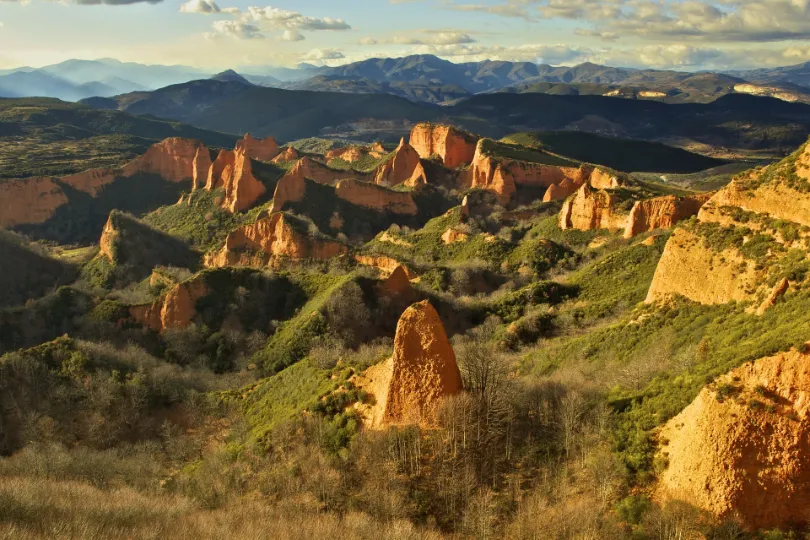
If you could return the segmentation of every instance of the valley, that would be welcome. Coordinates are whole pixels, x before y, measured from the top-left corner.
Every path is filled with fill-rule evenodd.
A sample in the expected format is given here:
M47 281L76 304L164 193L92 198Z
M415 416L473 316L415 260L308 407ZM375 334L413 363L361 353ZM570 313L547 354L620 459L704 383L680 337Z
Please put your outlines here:
M694 78L661 71L656 84L694 85L693 95L642 100L636 71L586 64L571 68L496 62L462 65L410 58L316 69L282 89L260 85L235 71L158 88L86 99L79 103L30 97L0 98L0 536L11 538L364 538L757 539L803 538L808 531L808 426L810 295L810 104L718 88L715 74ZM634 88L632 97L605 96L603 88ZM428 66L444 74L422 80ZM336 92L339 75L353 82Z

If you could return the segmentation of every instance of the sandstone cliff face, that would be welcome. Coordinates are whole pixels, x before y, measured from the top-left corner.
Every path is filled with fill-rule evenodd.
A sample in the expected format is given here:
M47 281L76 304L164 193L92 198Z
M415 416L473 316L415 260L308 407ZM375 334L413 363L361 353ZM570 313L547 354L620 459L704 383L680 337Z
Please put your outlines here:
M670 228L680 221L697 215L701 207L708 201L712 194L704 194L695 196L682 197L668 196L644 200L636 202L630 212L624 235L626 239L641 233L660 228Z
M393 357L387 361L372 367L357 379L357 385L376 396L376 404L371 410L365 411L367 424L372 427L395 424L417 424L425 426L435 425L437 408L443 398L457 394L464 390L453 350L437 312L427 300L413 305L404 312L397 326Z
M193 163L192 170L192 191L205 186L209 172L213 163L211 159L210 151L205 146L197 149Z
M0 183L0 227L9 227L25 223L42 223L49 219L57 208L68 202L67 197L60 186L55 183L53 178L37 178L14 180L6 180Z
M748 527L762 529L806 524L810 518L807 513L810 501L810 356L791 351L755 361L732 371L702 391L692 404L662 428L659 439L664 442L661 451L669 459L669 465L660 478L659 493L661 497L684 500L721 517L737 514ZM726 395L718 394L719 385L725 385Z
M567 178L565 178L558 184L553 184L548 187L543 198L543 202L549 202L561 200L564 200L574 193L579 189L580 184L574 182Z
M283 210L289 203L300 202L304 198L306 190L306 183L303 176L296 174L287 174L278 181L274 192L272 205L269 211L270 214Z
M420 156L413 147L406 143L403 138L392 157L384 163L378 167L374 174L374 182L381 185L393 187L404 183L411 187L427 183L427 179L425 171L421 163Z
M273 137L268 137L262 140L254 138L248 133L241 140L236 142L235 151L244 153L247 157L263 161L270 161L279 155L279 148L277 143Z
M206 187L208 191L223 187L225 194L222 207L232 212L242 211L251 207L266 191L265 185L253 176L251 159L241 150L232 151L222 150L210 168Z
M95 197L107 185L119 178L126 178L141 173L158 175L171 182L197 181L198 169L208 155L208 149L198 141L176 138L169 138L150 147L144 155L137 158L120 169L94 169L60 178L35 178L4 181L0 186L0 227L9 227L29 223L43 223L52 217L56 209L68 202L68 197L58 183L63 183L72 188Z
M170 138L151 146L144 155L124 166L121 176L132 176L138 173L149 173L158 175L169 181L179 182L195 178L195 164L206 155L211 159L207 149L200 141L178 138Z
M420 123L415 126L410 135L410 144L418 153L421 158L427 159L435 155L440 157L445 167L454 168L471 163L475 154L477 137L451 126L439 125L427 123Z
M566 200L560 213L559 225L561 229L593 230L598 229L624 229L627 221L627 215L619 214L616 209L618 202L616 196L608 191L592 189L587 183L581 186L574 195Z
M479 145L470 168L467 172L462 174L463 187L486 189L494 194L499 204L506 205L510 202L517 188L515 180L508 168L504 167L493 158L482 153Z
M345 201L381 212L388 212L401 215L415 215L418 210L411 194L407 192L394 191L372 184L355 180L347 179L338 182L336 188L336 195Z
M339 159L349 163L353 163L360 160L364 157L369 154L367 149L357 146L351 146L344 148L340 148L329 150L325 155L327 162L335 159Z
M299 231L291 221L290 217L282 213L275 213L259 220L255 223L241 228L229 234L223 248L219 251L206 254L205 265L211 267L236 266L260 266L273 265L278 258L324 260L346 253L349 249L339 242L313 238L304 232Z
M203 278L198 277L174 286L166 295L150 304L130 307L130 316L139 323L157 332L161 333L171 329L181 329L189 326L196 315L196 301L210 293Z
M715 251L704 246L702 238L687 229L679 228L673 234L668 241L658 265L646 299L648 303L666 299L675 293L704 304L718 304L733 301L743 301L750 298L764 277L752 261L747 261L740 253L733 249Z

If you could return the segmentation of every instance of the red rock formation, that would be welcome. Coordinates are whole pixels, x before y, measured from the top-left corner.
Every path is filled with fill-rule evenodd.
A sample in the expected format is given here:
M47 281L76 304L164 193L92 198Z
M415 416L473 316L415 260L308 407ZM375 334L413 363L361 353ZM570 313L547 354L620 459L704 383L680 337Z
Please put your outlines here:
M357 146L351 146L344 148L339 148L330 150L326 153L325 157L328 162L332 160L337 159L351 163L353 163L360 160L368 154L368 150Z
M38 178L6 180L0 182L0 227L9 227L25 223L42 223L49 219L57 208L69 202L61 187L56 184L53 178L42 177Z
M366 207L377 211L405 215L415 215L418 211L411 193L395 191L369 183L350 179L338 181L336 188L336 196L355 205Z
M670 462L661 475L658 493L662 499L680 499L720 517L735 516L751 529L766 529L806 525L810 519L807 512L810 503L810 355L791 351L754 361L732 371L701 391L697 398L661 430L658 438L662 443L661 454Z
M404 299L413 297L415 291L411 285L406 269L402 266L397 266L389 276L382 283L380 288L383 295L389 298L396 299Z
M248 133L241 140L237 142L234 150L243 153L250 158L265 161L272 161L279 153L279 148L277 143L273 137L268 137L262 140L257 139L253 137Z
M178 138L169 138L150 147L144 155L124 166L120 175L128 177L140 173L156 174L170 181L179 182L195 178L195 166L200 159L204 159L204 155L208 155L208 150L200 141Z
M287 174L278 181L274 192L272 204L269 213L279 212L287 207L288 203L300 202L304 197L306 190L306 182L303 176L296 174Z
M561 229L593 230L598 229L624 229L627 222L627 216L617 212L618 200L616 196L608 191L594 190L586 183L571 197L566 200L560 213L559 224Z
M197 277L176 285L164 296L149 304L130 307L130 316L139 323L157 332L164 332L170 329L180 329L188 327L196 315L196 301L210 293L203 278Z
M427 300L412 305L403 314L397 326L393 357L387 361L372 367L356 379L357 386L375 395L376 405L365 412L367 425L377 427L393 424L419 424L425 426L435 425L437 408L444 398L463 392L463 385L453 350L438 314Z
M203 144L198 141L176 138L170 138L154 145L148 149L146 153L119 169L93 169L61 178L35 178L3 181L0 185L0 226L7 227L28 223L41 223L50 219L58 208L68 202L67 196L57 181L95 197L107 185L119 178L128 178L140 173L160 175L166 180L172 182L180 182L197 178L195 169L208 151Z
M100 248L100 254L106 257L111 262L115 262L116 259L114 246L116 238L119 234L119 231L115 228L112 217L110 217L105 224L102 233L99 244Z
M250 208L266 191L264 184L254 177L252 170L252 163L250 158L241 150L232 151L222 150L210 168L206 187L209 191L220 188L224 188L225 196L221 206L233 213Z
M203 147L197 149L193 163L192 170L192 191L204 187L207 181L208 174L212 166L212 162L210 152L207 148Z
M363 177L354 171L345 171L332 169L307 157L302 157L296 164L285 176L292 176L302 179L306 178L321 184L329 185L333 185L342 179L349 178L359 178Z
M711 198L712 194L704 194L700 195L683 197L667 196L637 201L631 210L625 230L624 237L629 238L641 233L660 228L670 228L680 221L697 215L702 206Z
M550 202L560 200L564 200L577 191L582 184L577 183L568 178L564 178L559 184L553 184L547 188L543 198L543 202Z
M257 222L239 229L229 234L223 247L220 251L207 254L205 258L205 264L210 267L218 267L238 265L258 266L271 265L279 258L284 257L292 259L315 259L322 260L331 258L347 252L347 247L339 242L311 237L307 232L298 230L289 217L283 213L275 213L267 217L261 218Z
M374 174L374 182L381 185L393 187L403 183L411 187L427 183L426 173L421 163L419 155L403 138L392 157L378 167Z
M284 162L290 162L299 160L301 156L299 152L292 146L285 147L287 148L271 161L276 164Z
M435 155L441 159L445 167L454 168L471 163L475 154L478 138L468 133L451 126L421 123L415 126L410 135L410 144L418 153L420 157L427 159Z

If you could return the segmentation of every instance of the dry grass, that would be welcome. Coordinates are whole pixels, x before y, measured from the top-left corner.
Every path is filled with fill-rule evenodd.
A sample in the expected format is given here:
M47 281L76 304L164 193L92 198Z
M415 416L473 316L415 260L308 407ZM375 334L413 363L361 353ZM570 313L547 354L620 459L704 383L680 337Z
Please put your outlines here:
M0 477L0 539L30 540L79 538L89 540L140 539L252 539L297 540L323 538L394 540L439 539L439 534L421 532L408 522L399 520L381 524L363 513L350 513L343 516L319 512L315 502L307 499L287 503L284 507L265 505L261 500L247 498L224 508L213 510L201 510L190 499L171 495L147 496L130 489L102 490L85 483L14 477Z

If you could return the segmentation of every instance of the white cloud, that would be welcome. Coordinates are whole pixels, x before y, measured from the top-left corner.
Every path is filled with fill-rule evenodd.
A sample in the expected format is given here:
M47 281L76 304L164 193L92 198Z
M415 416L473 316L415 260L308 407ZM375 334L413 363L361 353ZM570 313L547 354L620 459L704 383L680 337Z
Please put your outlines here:
M305 60L318 61L323 61L344 59L345 55L340 51L336 49L314 49L307 53L304 57Z
M269 23L272 27L302 30L350 30L351 26L341 19L335 19L327 17L323 18L317 18L306 16L296 12L281 9L267 6L263 8L255 7L249 7L246 17L252 21Z
M209 38L229 37L242 40L262 39L264 37L257 26L237 21L222 20L216 21L212 24L213 32L207 34Z
M301 33L296 30L290 30L288 29L283 32L279 38L282 41L289 42L293 42L302 41L306 39Z
M218 5L212 0L189 0L189 1L181 5L179 11L183 13L196 13L207 14L218 13L221 11Z
M364 38L359 41L359 44L368 46L382 44L417 45L452 45L477 43L477 41L466 32L449 30L434 31L432 30L422 30L417 32L417 36L396 36L381 40L369 37Z

